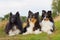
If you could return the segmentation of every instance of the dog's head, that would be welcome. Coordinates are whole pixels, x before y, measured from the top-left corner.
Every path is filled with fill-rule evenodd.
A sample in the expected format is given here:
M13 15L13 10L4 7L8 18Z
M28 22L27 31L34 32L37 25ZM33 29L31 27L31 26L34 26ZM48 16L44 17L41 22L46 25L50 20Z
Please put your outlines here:
M39 16L39 12L34 13L30 11L28 13L28 22L36 23L36 21L37 21Z
M18 12L14 15L13 16L12 12L10 12L10 18L9 19L11 20L9 20L11 23L15 23L19 17L19 12Z
M50 21L51 15L51 11L46 12L45 10L42 10L42 20L48 21L49 19Z

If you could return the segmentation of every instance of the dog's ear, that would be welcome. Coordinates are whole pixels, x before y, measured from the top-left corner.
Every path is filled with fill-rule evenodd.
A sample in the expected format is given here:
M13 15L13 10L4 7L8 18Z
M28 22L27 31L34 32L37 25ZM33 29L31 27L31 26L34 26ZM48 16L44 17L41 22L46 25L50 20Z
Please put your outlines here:
M42 10L42 15L43 15L47 12L45 10Z
M39 12L36 12L35 15L35 17L39 17Z
M28 15L33 14L33 12L29 10Z
M11 11L10 14L11 17L13 15Z
M46 12L50 15L52 15L52 12L50 11Z
M16 16L20 16L19 12L17 10L16 15Z
M35 15L39 15L39 12L36 12Z

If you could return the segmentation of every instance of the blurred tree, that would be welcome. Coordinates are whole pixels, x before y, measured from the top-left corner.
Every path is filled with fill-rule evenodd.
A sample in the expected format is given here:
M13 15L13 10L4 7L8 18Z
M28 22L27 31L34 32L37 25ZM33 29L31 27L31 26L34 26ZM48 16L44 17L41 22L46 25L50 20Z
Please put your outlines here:
M0 17L0 21L2 21L2 19L4 18Z
M53 16L56 17L54 16L59 15L60 11L60 0L53 0L52 5Z
M2 18L2 21L6 19L4 18Z
M27 17L25 16L21 16L21 20L24 22L26 22Z
M7 20L9 19L9 14L5 14L7 15L4 15L4 17L0 17L0 21Z
M8 20L9 18L9 13L4 16L5 20Z

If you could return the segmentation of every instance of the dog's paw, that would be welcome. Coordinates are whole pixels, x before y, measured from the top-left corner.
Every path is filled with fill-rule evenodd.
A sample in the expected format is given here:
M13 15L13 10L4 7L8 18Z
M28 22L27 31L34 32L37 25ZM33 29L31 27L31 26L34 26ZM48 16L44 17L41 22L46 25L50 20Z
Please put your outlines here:
M25 33L21 34L23 35L26 35L30 33L27 32Z
M38 28L38 30L34 31L34 34L38 34L42 33L42 30L41 32Z
M49 34L52 34L51 30L50 32L46 32Z

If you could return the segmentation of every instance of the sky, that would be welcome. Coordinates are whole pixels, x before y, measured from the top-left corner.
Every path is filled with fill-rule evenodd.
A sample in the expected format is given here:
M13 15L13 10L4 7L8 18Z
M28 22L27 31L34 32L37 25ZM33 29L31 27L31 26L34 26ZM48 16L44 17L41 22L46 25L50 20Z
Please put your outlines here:
M41 16L42 10L47 10L45 11L51 10L51 8L52 0L0 0L0 17L5 17L3 16L11 12L14 14L18 11L19 11L20 15L23 16L28 16L28 12L30 9L33 13L38 12L39 12L39 16L40 14Z

